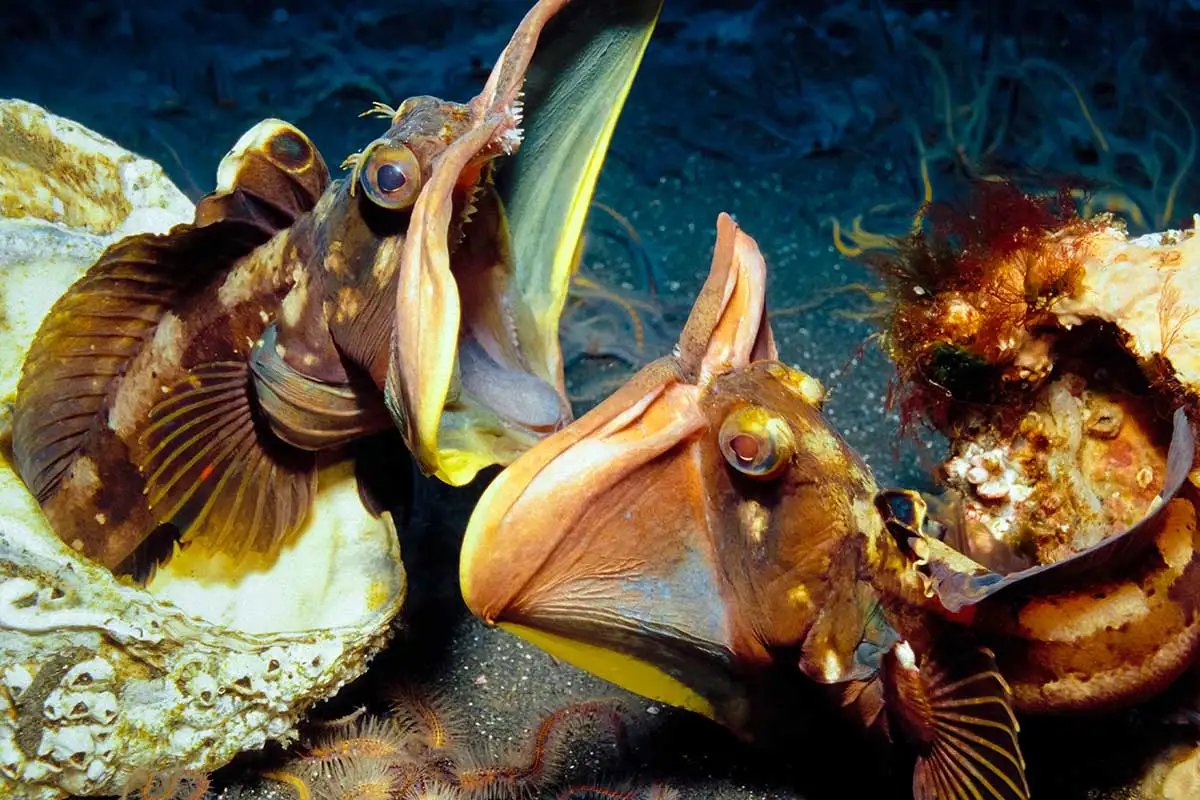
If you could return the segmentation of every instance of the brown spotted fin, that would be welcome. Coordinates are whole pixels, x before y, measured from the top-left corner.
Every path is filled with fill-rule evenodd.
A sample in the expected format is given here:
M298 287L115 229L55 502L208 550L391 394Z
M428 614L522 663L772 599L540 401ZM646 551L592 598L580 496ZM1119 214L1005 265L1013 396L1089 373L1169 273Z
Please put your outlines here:
M1013 711L1010 689L998 670L993 653L985 648L970 648L934 657L918 657L907 641L897 642L884 657L882 678L890 730L899 733L917 752L912 791L914 800L1029 800L1029 790L1018 740L1019 726Z
M265 324L257 310L242 308L213 320L231 330L197 328L188 317L209 313L214 304L204 301L233 266L314 207L329 181L327 169L308 137L285 122L267 119L246 133L220 164L217 190L198 203L194 220L163 235L136 235L116 243L57 301L43 322L26 358L14 408L13 453L19 473L42 504L57 533L85 554L115 570L133 562L161 524L177 527L185 542L203 533L227 531L221 515L250 503L250 513L274 521L260 532L238 525L245 546L260 549L303 516L309 477L286 480L273 496L279 507L270 510L243 475L262 481L296 469L296 458L270 445L265 467L254 448L269 432L252 402L246 359L237 360L233 332L256 335ZM167 320L187 337L175 351L155 343L161 325ZM131 432L112 421L130 407L153 409ZM221 474L222 468L241 464L234 475ZM153 359L143 356L157 346Z

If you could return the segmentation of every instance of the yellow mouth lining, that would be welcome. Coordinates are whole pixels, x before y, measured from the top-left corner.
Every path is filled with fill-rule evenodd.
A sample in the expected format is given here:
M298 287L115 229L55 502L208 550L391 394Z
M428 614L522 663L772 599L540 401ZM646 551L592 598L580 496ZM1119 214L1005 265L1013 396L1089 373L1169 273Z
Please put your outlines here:
M686 685L650 664L630 656L555 634L514 623L500 622L497 626L558 658L632 692L656 701L688 710L715 720L715 713L711 703Z

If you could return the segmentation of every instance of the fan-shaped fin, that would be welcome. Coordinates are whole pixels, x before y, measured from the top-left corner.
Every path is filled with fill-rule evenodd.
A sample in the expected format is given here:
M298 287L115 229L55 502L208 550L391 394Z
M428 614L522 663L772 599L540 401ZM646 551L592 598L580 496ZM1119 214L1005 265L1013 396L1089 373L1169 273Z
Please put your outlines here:
M276 436L295 447L306 450L318 450L344 444L367 435L389 429L392 425L390 416L378 393L365 379L361 384L332 384L314 379L295 370L282 357L277 346L277 326L273 324L266 329L251 355L250 364L257 401Z
M153 335L164 315L185 295L223 266L252 249L262 239L255 231L237 223L215 223L207 227L178 226L166 236L142 235L128 238L110 247L96 264L58 300L42 324L25 361L14 410L13 446L16 465L23 479L41 503L47 500L75 459L89 432L104 422L101 412L128 366Z
M180 302L315 205L329 179L325 167L309 140L299 130L277 120L267 120L249 130L223 160L218 172L219 190L199 202L193 224L177 226L165 235L146 234L129 237L111 246L88 272L56 302L42 324L26 358L14 408L13 451L19 473L41 503L47 502L78 454L90 430L103 423L101 413L131 361L153 335L164 315Z
M1011 691L996 667L994 655L987 648L970 649L943 662L924 657L919 666L909 644L900 641L885 657L885 696L891 716L918 752L913 781L913 800L1028 800L1029 794L1018 738L1019 727L1012 709Z
M147 501L156 519L180 529L182 541L236 556L248 552L271 552L288 540L305 519L315 487L315 456L278 441L253 406L250 374L245 362L217 362L193 368L186 379L172 388L153 409L137 440L133 456L144 478Z

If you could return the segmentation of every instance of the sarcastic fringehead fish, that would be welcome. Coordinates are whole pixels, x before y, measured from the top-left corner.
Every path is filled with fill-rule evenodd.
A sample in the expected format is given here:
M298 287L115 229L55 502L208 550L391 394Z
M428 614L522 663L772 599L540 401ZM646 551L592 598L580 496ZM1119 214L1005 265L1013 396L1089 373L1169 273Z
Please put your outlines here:
M390 122L387 132L347 160L350 178L331 182L321 155L303 133L281 120L264 120L241 138L219 166L216 190L197 205L194 221L162 235L135 235L116 244L56 303L38 333L24 366L14 411L13 448L16 466L59 535L78 550L119 573L143 574L178 542L228 554L275 552L301 526L312 501L318 464L343 454L347 445L397 425L423 470L460 485L485 465L506 462L570 419L557 343L558 322L583 221L615 121L657 16L658 1L604 6L541 0L521 22L479 95L464 105L426 96L372 109Z
M1138 701L1166 686L1192 662L1200 645L1200 577L1194 490L1186 481L1196 442L1183 414L1177 415L1161 497L1139 524L1063 561L1002 576L946 546L917 493L879 490L869 470L820 414L823 391L817 380L778 361L765 311L765 265L753 240L722 215L711 270L673 355L648 365L609 399L511 464L484 493L471 519L463 546L460 577L464 600L476 615L564 659L640 694L703 714L753 738L770 717L780 683L818 689L855 724L881 733L915 757L912 795L919 800L1029 797L1015 714L1110 709Z

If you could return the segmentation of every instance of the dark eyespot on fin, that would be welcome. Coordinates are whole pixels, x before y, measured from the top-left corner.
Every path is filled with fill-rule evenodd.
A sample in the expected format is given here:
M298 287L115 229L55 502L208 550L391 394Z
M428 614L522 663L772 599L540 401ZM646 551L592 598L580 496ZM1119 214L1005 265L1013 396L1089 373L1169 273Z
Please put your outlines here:
M174 524L181 532L181 542L237 557L250 553L273 553L295 533L306 518L315 492L316 467L314 454L286 445L273 435L254 405L249 371L245 362L216 362L192 368L187 379L172 388L152 410L132 453L145 481L145 491L150 510L160 522Z
M43 503L51 496L74 461L103 408L114 383L155 332L160 321L177 303L314 206L329 179L325 166L306 136L285 123L269 119L249 131L223 160L218 177L221 187L198 204L194 223L177 226L165 235L143 234L118 241L55 303L40 327L25 362L14 408L13 449L17 470L33 494Z
M867 581L860 580L857 574L858 548L847 542L832 555L827 573L829 586L839 587L826 601L802 644L798 666L807 676L820 683L836 684L867 679L878 673L883 653L899 639L883 617L878 594Z
M914 800L1029 800L1029 790L1018 740L1019 725L1013 712L1010 689L998 669L992 652L985 648L970 648L934 658L922 657L919 662L907 642L899 642L884 658L884 694L892 722L891 730L900 732L917 752L912 791Z
M289 226L300 216L314 208L329 182L329 174L325 163L311 140L294 126L275 118L260 122L245 133L222 160L218 170L218 186L216 191L202 199L196 209L195 224L202 226L221 219L235 218L259 227L268 237Z

